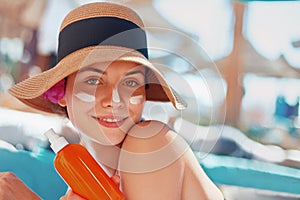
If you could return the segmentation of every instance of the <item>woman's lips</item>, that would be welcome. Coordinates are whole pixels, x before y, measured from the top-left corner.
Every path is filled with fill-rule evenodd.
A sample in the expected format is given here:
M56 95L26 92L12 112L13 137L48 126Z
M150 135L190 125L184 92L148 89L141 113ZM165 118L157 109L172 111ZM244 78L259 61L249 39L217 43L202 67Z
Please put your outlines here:
M122 117L103 116L99 117L94 117L92 118L96 119L99 124L105 127L112 128L117 128L121 126L124 122L126 118Z

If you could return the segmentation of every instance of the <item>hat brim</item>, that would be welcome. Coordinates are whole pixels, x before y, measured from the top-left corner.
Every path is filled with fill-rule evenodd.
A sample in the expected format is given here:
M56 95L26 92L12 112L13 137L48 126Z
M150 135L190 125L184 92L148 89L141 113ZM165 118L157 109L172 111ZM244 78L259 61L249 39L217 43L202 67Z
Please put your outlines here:
M158 101L165 102L170 101L176 109L182 109L186 108L186 104L182 98L169 86L160 71L140 53L132 49L115 46L93 46L91 47L84 48L70 54L64 58L54 67L42 73L27 79L15 85L9 89L9 93L28 105L39 110L52 113L58 113L65 112L64 108L47 100L45 100L41 95L58 82L83 67L102 62L123 61L134 62L148 67L150 72L147 76L147 80L148 86L146 92L146 99L150 101Z

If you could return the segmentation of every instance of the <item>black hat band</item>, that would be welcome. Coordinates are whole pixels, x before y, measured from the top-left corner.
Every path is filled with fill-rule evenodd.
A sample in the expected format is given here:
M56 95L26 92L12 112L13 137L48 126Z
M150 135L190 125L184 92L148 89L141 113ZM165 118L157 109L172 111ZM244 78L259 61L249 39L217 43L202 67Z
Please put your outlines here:
M87 47L100 45L102 46L106 45L111 46L117 46L130 48L138 51L148 58L147 40L145 31L135 24L127 20L122 19L114 17L98 17L94 18L90 18L74 22L65 27L59 34L59 44L57 58L57 63L61 60L66 56L75 51Z

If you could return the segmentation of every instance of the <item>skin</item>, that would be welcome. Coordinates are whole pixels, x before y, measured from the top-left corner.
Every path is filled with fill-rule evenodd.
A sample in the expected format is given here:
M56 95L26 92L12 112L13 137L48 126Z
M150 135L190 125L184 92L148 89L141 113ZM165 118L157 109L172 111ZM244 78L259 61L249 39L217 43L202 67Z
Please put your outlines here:
M222 194L216 186L211 181L207 176L199 164L193 153L186 142L166 125L157 121L145 121L134 126L129 132L124 142L120 158L120 165L124 167L121 175L123 183L123 190L127 198L131 200L146 199L144 200L159 199L185 200L214 199L212 200L224 199ZM130 159L130 163L126 162ZM142 156L135 156L139 154Z
M133 63L125 62L114 62L109 64L105 63L97 64L89 67L91 70L84 69L75 74L71 75L68 79L65 97L60 101L61 106L67 106L69 116L74 125L84 133L82 138L81 143L88 147L97 159L115 174L115 169L119 167L121 174L121 186L126 198L132 200L149 199L186 199L190 200L197 199L223 199L222 194L206 175L200 166L189 147L182 138L163 123L155 121L140 122L146 95L145 86L145 69ZM124 118L124 122L120 123L118 127L107 127L93 119L95 115L101 118L105 116L120 118ZM84 92L90 95L95 94L95 103L85 102L73 96L79 92ZM86 77L99 78L99 84L95 87L87 88L83 83L88 79ZM130 103L131 96L144 96L140 103ZM156 152L160 159L151 157ZM145 162L145 166L136 164ZM70 195L74 196L74 193L70 192L66 195ZM142 157L134 156L141 153ZM101 154L104 151L110 153ZM117 98L115 92L118 91Z
M25 199L36 200L40 200L41 198L39 197L24 184L17 176L10 172L1 172L0 175L0 200L8 200L6 199L13 200Z
M157 121L145 121L141 122L141 118L146 96L145 83L145 68L134 63L117 61L112 63L98 63L88 66L69 76L67 82L65 96L59 101L60 105L67 108L69 118L81 134L81 143L88 149L99 162L107 168L109 173L116 184L121 186L127 200L179 199L186 200L211 199L215 200L223 199L222 194L203 171L186 142L166 125ZM70 190L60 199L83 199ZM78 93L96 96L86 101L78 97ZM132 101L132 97L138 97L137 100ZM115 170L119 168L120 174Z
M140 121L145 100L145 72L144 67L138 66L136 64L128 62L114 62L112 63L104 63L88 66L76 73L69 76L67 80L66 90L64 98L59 101L59 105L67 107L69 118L73 123L85 136L84 142L93 143L98 143L104 145L118 145L123 141L129 129L136 123ZM87 102L75 96L77 94L82 92L95 96L95 102ZM143 95L144 97L140 104L133 104L129 103L130 98L137 95ZM114 92L116 88L119 93L117 102L113 101ZM118 123L106 123L105 120L118 120Z

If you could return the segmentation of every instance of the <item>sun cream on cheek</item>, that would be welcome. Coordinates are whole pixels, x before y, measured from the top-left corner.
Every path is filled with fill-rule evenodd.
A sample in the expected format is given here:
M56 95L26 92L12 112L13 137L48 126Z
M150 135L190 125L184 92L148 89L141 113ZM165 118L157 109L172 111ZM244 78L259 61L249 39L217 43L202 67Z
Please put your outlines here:
M95 96L91 95L88 94L83 92L78 92L80 93L76 93L75 96L80 100L84 102L91 103L91 102L95 102Z
M144 101L143 100L144 96L142 95L138 95L136 96L132 96L129 101L130 103L135 105L140 104Z

